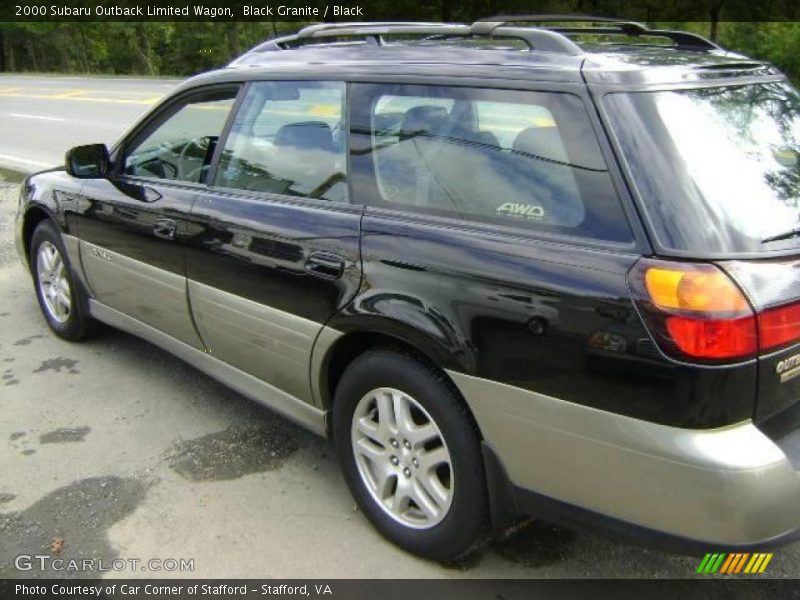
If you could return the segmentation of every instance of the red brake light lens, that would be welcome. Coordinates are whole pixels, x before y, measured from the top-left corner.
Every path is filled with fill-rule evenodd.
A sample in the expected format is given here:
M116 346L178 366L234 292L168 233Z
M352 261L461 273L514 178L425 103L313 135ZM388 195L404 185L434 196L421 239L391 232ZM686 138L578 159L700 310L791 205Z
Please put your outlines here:
M800 303L776 308L768 309L758 315L758 320L761 350L771 349L797 342L800 337Z
M709 359L723 359L748 356L756 352L758 347L754 320L752 316L743 317L738 319L702 319L677 316L669 316L666 320L666 327L672 339L681 351L690 356Z

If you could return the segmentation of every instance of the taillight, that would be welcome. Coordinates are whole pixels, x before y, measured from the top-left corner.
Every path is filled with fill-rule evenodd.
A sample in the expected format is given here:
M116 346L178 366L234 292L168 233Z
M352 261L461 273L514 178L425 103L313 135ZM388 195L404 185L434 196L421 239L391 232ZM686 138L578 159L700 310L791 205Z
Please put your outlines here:
M747 299L736 285L723 271L711 264L686 263L641 259L629 273L631 292L648 327L659 346L666 354L680 359L707 362L721 362L746 359L756 355L759 348L756 316Z
M795 343L800 339L800 304L789 305L765 310L758 315L758 324L761 350L773 349Z

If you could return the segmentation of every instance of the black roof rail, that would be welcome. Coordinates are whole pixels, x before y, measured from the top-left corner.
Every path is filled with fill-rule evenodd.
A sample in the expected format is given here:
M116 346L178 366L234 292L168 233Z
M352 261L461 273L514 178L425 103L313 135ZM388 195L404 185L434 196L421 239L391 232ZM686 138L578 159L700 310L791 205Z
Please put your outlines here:
M464 25L440 23L416 22L343 22L339 23L321 23L308 26L293 34L271 39L251 50L257 52L275 50L285 50L312 40L324 41L325 38L347 37L360 38L379 44L383 44L382 35L393 34L418 35L422 37L433 35L463 35L468 28Z
M677 47L699 50L720 50L719 46L701 36L689 32L653 29L649 29L645 24L612 18L586 15L501 15L478 20L471 25L430 22L357 22L323 23L308 26L293 34L267 40L244 54L286 50L309 43L332 43L332 38L357 38L376 45L383 45L383 35L399 35L418 36L423 39L434 39L504 38L524 41L531 49L577 56L585 53L569 36L577 35L622 35L630 37L660 37L672 40ZM514 23L535 23L541 26L515 26ZM230 64L235 65L241 59L236 59Z
M252 49L251 52L286 50L309 41L322 40L326 38L361 38L379 45L383 44L383 35L415 35L423 38L438 39L479 37L508 38L522 40L532 49L574 55L584 54L582 50L564 35L545 29L525 27L492 27L490 32L484 32L485 27L460 24L406 22L378 22L344 23L324 23L308 26L291 35L271 39Z
M719 46L702 36L690 32L655 29L650 29L643 23L614 18L588 15L501 15L485 18L475 22L472 26L490 35L493 28L503 27L511 23L543 23L545 29L565 35L622 35L632 37L657 37L670 39L677 47L706 50L720 50ZM548 26L547 23L585 23L590 25L578 26ZM590 24L602 24L602 26L594 26Z

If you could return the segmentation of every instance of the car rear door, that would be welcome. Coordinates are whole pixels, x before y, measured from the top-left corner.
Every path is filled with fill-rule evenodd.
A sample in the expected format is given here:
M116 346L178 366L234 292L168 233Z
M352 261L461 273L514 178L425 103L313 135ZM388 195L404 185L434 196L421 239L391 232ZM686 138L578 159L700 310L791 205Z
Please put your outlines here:
M170 101L139 126L123 144L115 165L115 174L108 178L87 180L82 190L86 203L77 217L83 267L94 296L100 303L134 318L195 347L203 347L193 324L187 302L185 263L185 243L189 230L188 215L197 200L217 141L232 108L239 86L226 85L195 90Z
M210 188L202 193L192 212L193 232L188 241L187 262L189 298L198 331L210 352L216 357L300 399L311 401L309 370L312 346L326 321L353 297L360 283L359 233L362 208L349 204L346 171L345 83L341 82L277 81L251 83L229 129Z

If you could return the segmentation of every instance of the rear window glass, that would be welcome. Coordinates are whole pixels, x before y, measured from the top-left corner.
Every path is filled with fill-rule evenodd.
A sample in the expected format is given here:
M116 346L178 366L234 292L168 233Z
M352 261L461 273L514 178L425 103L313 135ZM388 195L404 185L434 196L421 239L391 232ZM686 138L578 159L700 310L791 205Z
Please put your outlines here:
M606 99L611 120L640 197L659 243L666 248L698 254L732 254L797 249L800 238L783 235L800 225L798 218L800 203L800 102L794 89L783 83L763 84L668 91L610 94Z
M554 233L617 242L631 242L632 236L582 101L578 97L568 94L407 85L357 84L353 89L351 160L357 196L371 204L528 228Z

